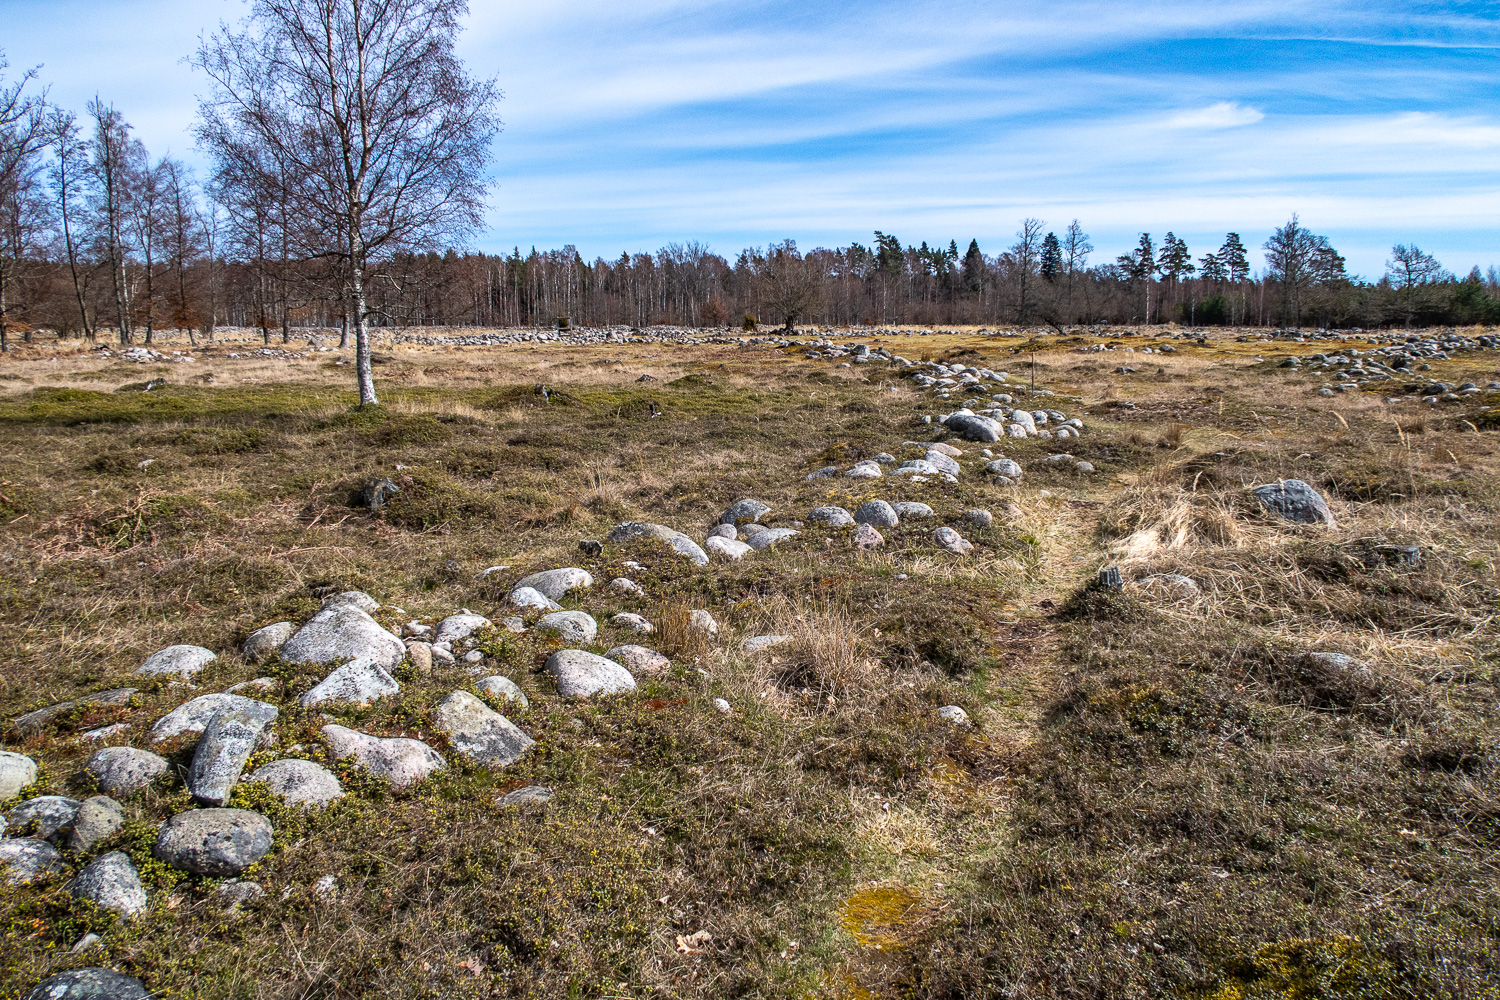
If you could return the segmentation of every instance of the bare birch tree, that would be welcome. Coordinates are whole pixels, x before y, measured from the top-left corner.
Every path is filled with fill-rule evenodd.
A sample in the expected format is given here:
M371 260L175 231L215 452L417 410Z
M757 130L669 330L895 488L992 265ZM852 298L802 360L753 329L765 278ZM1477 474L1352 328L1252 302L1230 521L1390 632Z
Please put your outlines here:
M9 85L0 83L0 350L9 350L8 334L16 284L35 248L46 204L40 196L37 179L41 167L36 157L45 144L45 106L42 95L27 93L27 87L36 73L30 69ZM8 65L0 53L0 72Z
M490 146L500 126L496 108L500 94L493 81L471 78L453 51L467 5L463 0L254 0L250 14L238 32L225 27L202 43L194 62L212 81L212 92L201 102L197 135L220 166L246 172L265 162L281 165L287 214L298 221L294 240L304 258L332 258L342 264L356 336L356 365L361 405L378 403L371 371L366 289L383 261L398 253L435 250L461 241L481 226Z

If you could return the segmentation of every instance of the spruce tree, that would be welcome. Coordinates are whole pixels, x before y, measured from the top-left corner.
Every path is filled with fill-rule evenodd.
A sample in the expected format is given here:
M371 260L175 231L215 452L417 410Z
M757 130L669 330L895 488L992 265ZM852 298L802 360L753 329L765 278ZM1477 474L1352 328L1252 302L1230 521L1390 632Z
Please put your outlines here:
M1050 283L1054 281L1063 268L1061 245L1055 233L1049 232L1044 239L1042 247L1040 268L1041 276Z

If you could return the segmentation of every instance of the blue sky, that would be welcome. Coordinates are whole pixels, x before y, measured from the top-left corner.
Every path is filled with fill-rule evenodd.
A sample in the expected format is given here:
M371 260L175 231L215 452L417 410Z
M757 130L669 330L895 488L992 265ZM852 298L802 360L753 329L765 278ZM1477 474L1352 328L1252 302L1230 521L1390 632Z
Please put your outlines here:
M505 92L505 130L496 145L490 229L473 242L481 250L575 245L589 258L697 239L724 254L790 236L803 247L866 242L877 228L911 243L978 240L987 253L1005 248L1023 217L1038 216L1059 231L1076 216L1106 262L1133 244L1138 231L1176 232L1200 255L1235 229L1254 247L1294 211L1311 229L1329 236L1359 274L1378 277L1393 242L1416 242L1456 272L1500 263L1500 6L1495 3L1297 2L883 2L879 0L531 0L527 3L476 1L460 50L476 74L495 76ZM57 101L79 109L96 92L115 102L151 149L199 162L188 132L202 80L182 62L202 32L245 13L241 0L0 0L0 41L14 70L39 63Z

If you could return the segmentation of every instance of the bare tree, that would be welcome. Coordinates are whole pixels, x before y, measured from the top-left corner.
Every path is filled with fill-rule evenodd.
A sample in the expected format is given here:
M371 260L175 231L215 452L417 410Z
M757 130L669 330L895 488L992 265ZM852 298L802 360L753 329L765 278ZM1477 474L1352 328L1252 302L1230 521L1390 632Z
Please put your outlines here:
M79 137L79 127L75 116L70 112L57 112L51 117L48 131L53 153L51 179L66 259L83 336L91 343L95 338L95 325L89 309L87 291L89 274L88 269L80 267L78 242L74 234L79 199L83 196L83 183L87 170L87 146Z
M295 238L303 256L341 259L356 329L356 364L361 405L378 403L371 372L366 291L378 267L395 254L433 249L459 242L480 227L486 184L482 176L498 126L496 85L469 77L453 50L467 6L464 0L256 0L241 31L222 30L201 45L194 63L210 77L214 90L201 104L198 136L220 165L252 170L261 153L286 168L281 179L290 217L299 220Z
M196 344L194 330L202 320L189 291L189 270L200 258L206 241L199 222L197 193L190 172L178 161L168 158L161 161L160 176L164 208L162 222L163 254L168 262L173 281L167 296L168 317L175 328L187 331L191 343Z
M38 186L40 168L37 156L46 143L44 99L41 95L27 93L26 89L36 73L35 69L26 71L14 84L0 84L0 350L9 350L8 333L16 286L29 260L33 259L47 206ZM0 71L8 65L0 52Z
M1405 310L1407 327L1412 325L1416 309L1416 297L1421 286L1440 279L1443 269L1439 261L1434 257L1421 251L1416 245L1397 244L1392 248L1391 258L1387 263L1386 277L1401 296Z
M760 267L759 282L760 301L763 315L783 320L783 329L789 333L793 331L796 321L803 316L818 302L823 290L823 276L816 262L811 255L804 257L798 252L795 241L789 240L769 246Z
M1023 221L1021 230L1016 233L1018 240L1010 249L1008 254L1017 291L1016 300L1016 322L1024 325L1034 308L1034 287L1038 272L1042 242L1044 238L1044 223L1041 219L1028 218Z
M110 267L119 343L126 344L133 342L132 304L133 294L128 268L130 252L127 237L134 185L145 157L144 147L130 136L130 131L119 112L96 97L87 108L95 126L90 146L91 157L87 171L91 182L95 235L101 254Z
M1300 326L1305 294L1318 282L1333 280L1343 276L1343 262L1325 237L1314 234L1300 224L1295 213L1287 224L1277 229L1263 245L1270 279L1278 282L1281 292L1281 322Z

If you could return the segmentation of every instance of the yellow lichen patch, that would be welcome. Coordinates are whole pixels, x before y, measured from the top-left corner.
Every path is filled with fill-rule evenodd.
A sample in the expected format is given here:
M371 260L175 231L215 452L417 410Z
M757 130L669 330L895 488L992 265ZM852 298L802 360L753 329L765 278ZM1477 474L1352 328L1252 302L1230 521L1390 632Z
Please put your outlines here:
M840 923L860 946L884 950L898 948L909 941L926 923L932 912L918 892L903 885L891 883L880 883L857 891L845 902L840 912Z
M1389 985L1391 967L1377 955L1373 954L1356 937L1341 936L1328 939L1290 939L1266 944L1255 952L1248 975L1234 977L1207 995L1207 1000L1311 1000L1324 996L1373 997L1388 995L1384 988Z

